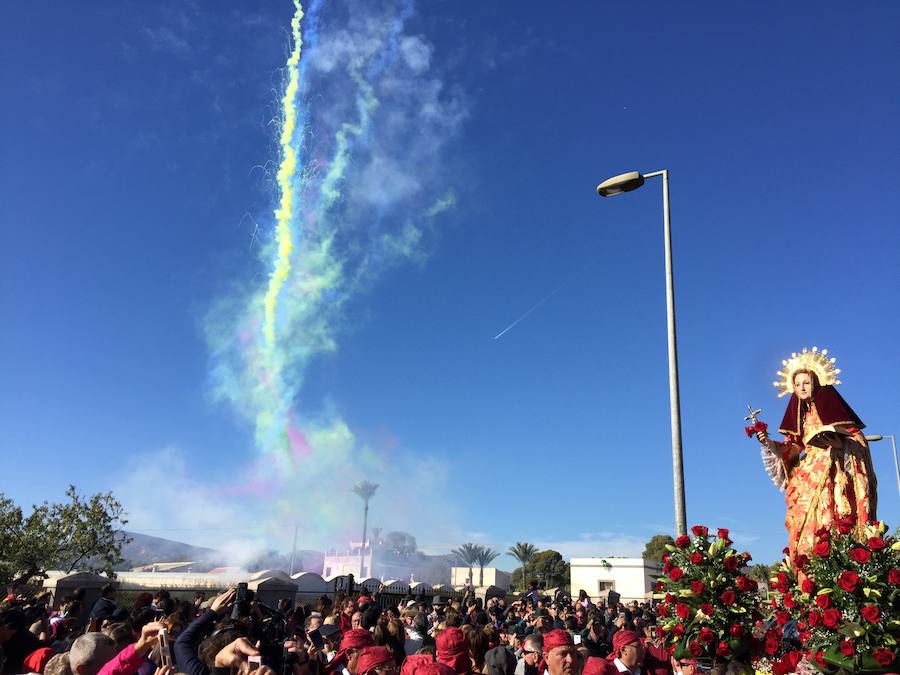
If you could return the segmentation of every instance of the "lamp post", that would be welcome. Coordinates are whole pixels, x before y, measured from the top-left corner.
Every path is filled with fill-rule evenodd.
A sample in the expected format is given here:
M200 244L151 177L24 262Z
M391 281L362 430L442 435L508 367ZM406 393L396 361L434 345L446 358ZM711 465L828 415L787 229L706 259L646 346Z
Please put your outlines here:
M674 284L672 258L669 197L669 178L668 169L649 173L631 172L612 177L598 185L597 191L600 196L608 197L641 188L647 178L662 177L663 197L667 317L668 352L673 478L676 525L677 535L686 534L686 518L680 410L680 403L675 316Z
M865 437L867 441L879 441L889 437L891 441L894 461L898 485L898 492L900 492L900 462L898 462L898 457L896 443L894 435L873 435Z

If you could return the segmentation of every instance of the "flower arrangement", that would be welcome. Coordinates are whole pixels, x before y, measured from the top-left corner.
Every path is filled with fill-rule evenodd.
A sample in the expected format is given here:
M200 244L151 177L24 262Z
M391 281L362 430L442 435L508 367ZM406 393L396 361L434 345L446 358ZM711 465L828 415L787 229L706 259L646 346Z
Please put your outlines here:
M662 557L664 575L657 580L655 598L662 600L658 608L658 614L667 646L676 658L704 658L730 661L746 655L751 645L754 620L758 618L758 585L740 571L751 561L750 553L735 553L727 529L719 529L716 536L710 536L707 528L696 524L691 530L693 537L682 535L675 540L674 545L667 545L668 553Z
M817 541L810 556L800 555L794 561L797 574L785 560L770 585L777 593L771 603L778 628L795 619L803 649L788 651L773 668L773 672L792 672L803 655L819 670L830 673L839 669L852 672L885 672L898 665L900 638L900 543L895 537L885 536L887 528L882 522L865 525L865 535L860 542L851 535L855 522L851 519L838 519L834 531L823 528L816 532ZM766 651L773 647L772 637L767 636Z

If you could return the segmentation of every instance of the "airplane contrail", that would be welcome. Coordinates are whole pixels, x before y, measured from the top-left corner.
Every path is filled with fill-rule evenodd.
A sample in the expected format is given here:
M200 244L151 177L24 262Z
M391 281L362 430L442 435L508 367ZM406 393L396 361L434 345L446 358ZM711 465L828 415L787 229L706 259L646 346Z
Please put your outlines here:
M593 263L589 263L574 273L566 280L552 291L534 304L524 313L500 332L494 336L493 340L497 340L517 325L543 304L572 282L578 274Z

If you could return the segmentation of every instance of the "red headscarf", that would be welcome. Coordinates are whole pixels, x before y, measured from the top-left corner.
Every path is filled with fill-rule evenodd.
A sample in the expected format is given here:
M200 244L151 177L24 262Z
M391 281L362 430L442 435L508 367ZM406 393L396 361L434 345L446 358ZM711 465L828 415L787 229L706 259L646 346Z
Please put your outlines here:
M437 661L448 666L458 675L466 675L472 671L472 662L469 654L468 641L460 628L451 627L442 631L436 640Z
M637 632L629 630L622 629L615 632L612 639L612 644L613 648L612 652L606 659L613 660L618 657L621 649L629 644L641 642L640 636Z
M362 649L373 645L374 641L372 635L369 631L362 629L353 629L343 634L339 650L331 661L324 666L324 673L330 673L346 663L346 651L353 649Z
M379 666L394 663L394 657L390 650L383 646L370 646L363 648L359 656L357 668L357 675L364 675L369 671Z
M567 630L559 629L554 629L545 634L543 640L543 653L545 657L552 649L563 646L574 646L574 642L572 636Z
M39 648L30 654L25 658L23 663L24 667L28 669L27 672L36 673L43 673L45 667L50 658L57 653L51 648Z

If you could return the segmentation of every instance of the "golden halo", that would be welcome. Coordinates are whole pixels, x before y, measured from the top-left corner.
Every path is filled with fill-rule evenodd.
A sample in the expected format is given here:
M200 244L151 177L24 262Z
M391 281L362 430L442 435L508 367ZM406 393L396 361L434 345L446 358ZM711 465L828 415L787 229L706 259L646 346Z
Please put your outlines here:
M779 389L778 398L793 393L793 382L794 374L799 370L810 370L817 375L820 385L836 385L842 382L836 378L841 371L835 367L836 358L827 356L827 349L819 350L815 346L810 350L804 347L800 354L792 353L790 358L782 361L783 368L776 373L780 379L773 382L773 386Z

